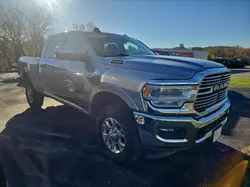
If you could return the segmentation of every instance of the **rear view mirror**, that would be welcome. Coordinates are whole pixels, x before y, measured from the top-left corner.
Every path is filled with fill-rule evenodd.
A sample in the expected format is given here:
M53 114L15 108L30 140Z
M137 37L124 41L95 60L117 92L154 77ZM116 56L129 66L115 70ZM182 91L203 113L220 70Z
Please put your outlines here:
M83 52L81 53L77 52L72 48L68 46L56 46L54 50L55 58L63 60L81 61L85 61L84 62L89 60L89 58L88 54Z

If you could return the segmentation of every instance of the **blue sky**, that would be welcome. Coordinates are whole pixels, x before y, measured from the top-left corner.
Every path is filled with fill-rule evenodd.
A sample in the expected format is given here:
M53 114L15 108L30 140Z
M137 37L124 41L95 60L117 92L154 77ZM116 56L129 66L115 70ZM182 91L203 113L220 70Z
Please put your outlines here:
M52 10L58 21L58 30L71 30L73 24L87 23L88 21L92 21L103 31L125 34L139 39L151 47L174 47L183 42L186 47L199 46L230 45L240 45L246 47L250 47L250 0L195 0L191 1L187 0L134 0L34 0L37 1L51 1ZM57 5L53 4L52 1L57 1Z

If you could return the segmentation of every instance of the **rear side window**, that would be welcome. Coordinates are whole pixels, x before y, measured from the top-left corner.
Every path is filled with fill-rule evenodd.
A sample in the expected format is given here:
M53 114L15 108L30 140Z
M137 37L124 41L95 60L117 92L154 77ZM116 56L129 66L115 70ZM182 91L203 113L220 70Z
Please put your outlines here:
M86 47L86 43L83 37L82 37L81 33L75 32L69 32L68 34L67 32L66 41L66 46L68 46L72 48L76 53L81 53L85 50L87 46Z
M54 50L56 46L64 46L66 45L65 34L63 33L55 35L54 35L49 38L47 48L44 56L48 58L54 58Z

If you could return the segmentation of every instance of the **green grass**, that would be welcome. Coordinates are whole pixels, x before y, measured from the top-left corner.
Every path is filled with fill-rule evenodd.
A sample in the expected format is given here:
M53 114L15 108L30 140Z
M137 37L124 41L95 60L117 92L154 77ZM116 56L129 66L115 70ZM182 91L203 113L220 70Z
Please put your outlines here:
M233 87L246 87L250 88L250 78L242 77L232 77L231 79L230 86Z

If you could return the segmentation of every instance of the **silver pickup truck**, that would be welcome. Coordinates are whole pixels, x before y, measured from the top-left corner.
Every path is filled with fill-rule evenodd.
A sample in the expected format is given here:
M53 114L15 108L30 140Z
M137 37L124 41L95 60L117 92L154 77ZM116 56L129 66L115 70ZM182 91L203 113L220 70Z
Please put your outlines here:
M40 58L30 57L21 57L19 61L18 70L22 81L26 88L27 101L31 107L38 108L43 104L44 96L49 97L80 110L94 118L97 123L92 125L96 130L97 139L102 149L107 156L118 162L129 162L139 151L148 154L154 152L174 152L200 145L204 142L215 142L221 134L222 126L226 123L230 105L227 94L230 78L230 71L222 65L211 61L190 58L163 56L157 55L143 43L136 39L123 35L104 33L97 29L92 32L72 31L54 35L47 40Z

